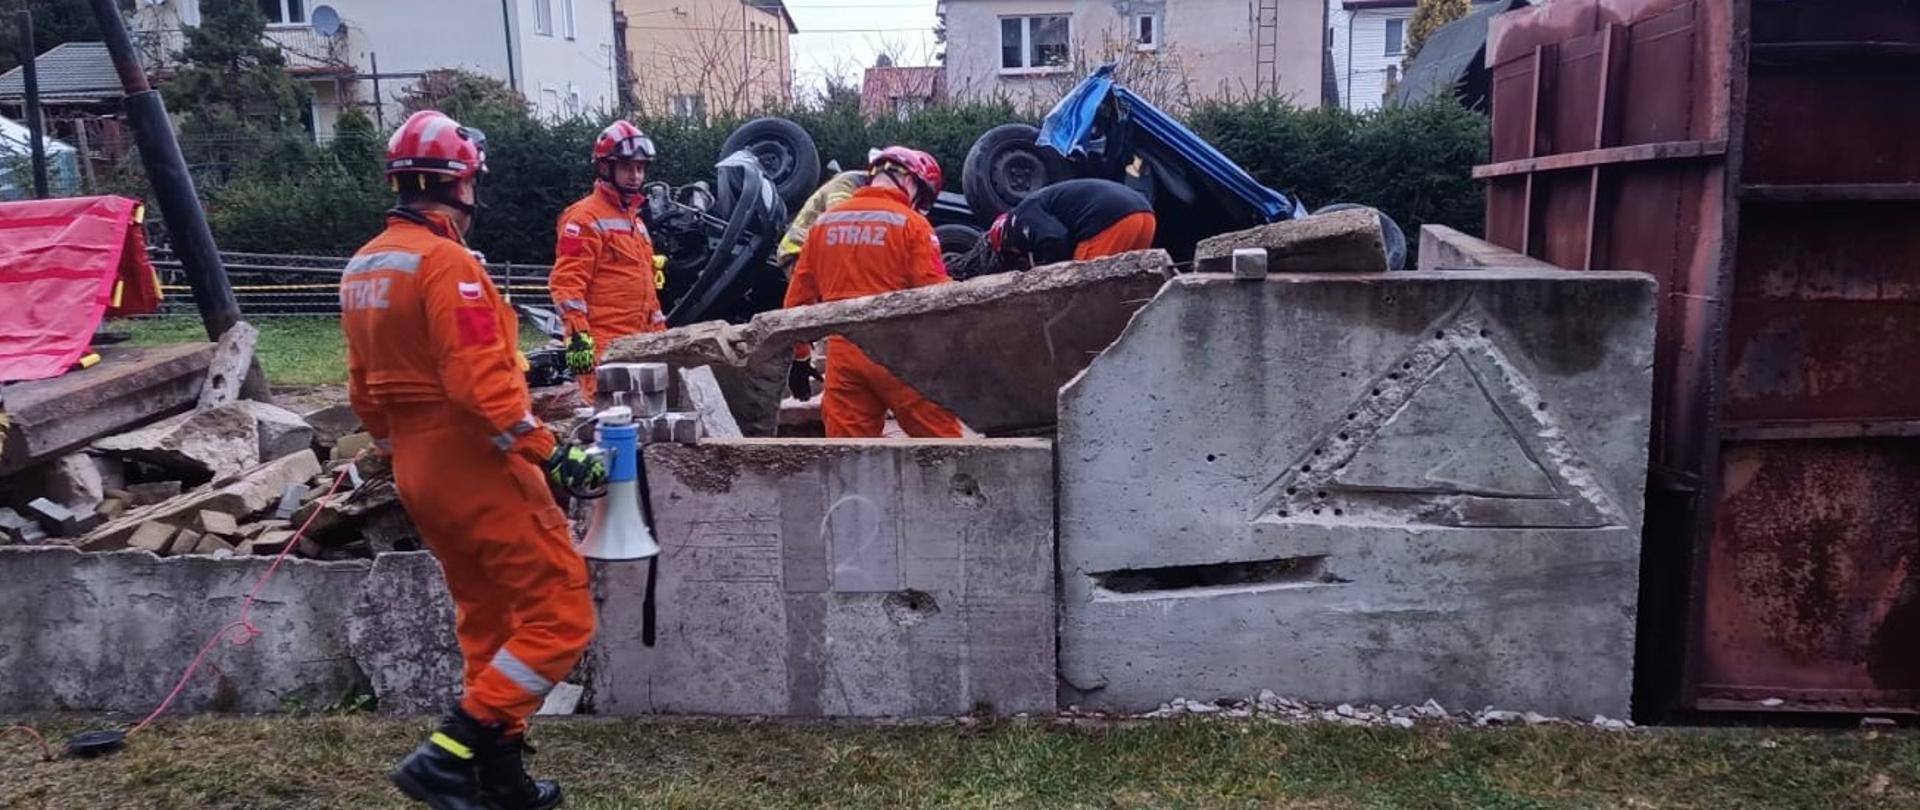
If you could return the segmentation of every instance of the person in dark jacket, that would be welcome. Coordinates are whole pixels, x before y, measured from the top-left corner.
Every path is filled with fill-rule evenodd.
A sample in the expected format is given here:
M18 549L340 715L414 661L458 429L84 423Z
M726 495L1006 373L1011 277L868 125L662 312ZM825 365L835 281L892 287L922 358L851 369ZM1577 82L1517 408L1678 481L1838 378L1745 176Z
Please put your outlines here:
M1157 224L1149 201L1138 192L1118 182L1101 179L1073 179L1050 185L1032 193L993 223L987 235L988 244L1008 264L1018 269L1073 260L1085 260L1151 247Z

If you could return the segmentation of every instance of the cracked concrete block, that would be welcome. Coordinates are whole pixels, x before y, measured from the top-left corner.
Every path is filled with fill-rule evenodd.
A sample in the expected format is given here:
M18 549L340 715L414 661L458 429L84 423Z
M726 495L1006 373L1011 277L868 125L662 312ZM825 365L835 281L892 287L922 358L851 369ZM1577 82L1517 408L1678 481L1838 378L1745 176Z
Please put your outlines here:
M36 713L54 710L145 713L164 699L204 641L232 621L238 606L272 562L267 558L189 556L161 558L138 552L89 554L65 547L3 547L0 556L0 615L7 616L10 633L0 645L0 713ZM365 687L347 647L345 619L369 567L363 562L328 563L288 559L261 593L249 617L261 634L246 646L217 645L172 708L173 713L282 711L287 705L325 706Z
M231 407L237 407L249 413L255 419L258 438L258 456L261 461L267 461L284 457L303 450L311 449L315 441L315 431L301 415L271 404L244 400L233 403Z
M245 321L233 324L218 340L215 352L208 367L208 375L197 402L197 407L203 410L235 402L239 398L249 373L254 366L255 350L259 336L258 329Z
M436 559L428 552L387 553L376 557L364 582L360 585L346 624L349 650L369 679L381 713L391 715L428 715L443 712L461 692L463 660L454 631L454 607Z
M342 436L361 431L362 427L359 417L348 404L336 404L305 413L300 417L313 430L315 442L322 447L331 448Z
M682 391L691 410L698 414L701 434L711 438L741 438L743 435L714 373L710 367L701 366L679 369Z
M1057 421L1057 390L1112 340L1165 279L1172 264L1164 252L1155 250L1063 264L862 298L763 313L744 326L703 324L615 341L607 355L608 361L660 360L677 366L710 365L747 436L769 436L775 431L793 345L839 333L850 339L875 361L981 433L993 435L1048 429Z
M998 713L1049 712L1055 707L1051 444L1037 440L805 442L749 439L648 447L645 455L662 555L657 595L659 637L653 649L641 645L641 603L648 569L645 563L597 563L594 570L601 620L591 660L596 711L605 714L693 713L816 716L917 716L961 714L983 705Z
M76 512L91 513L105 498L106 482L100 461L86 453L73 453L56 459L47 466L44 489L49 498Z
M1268 254L1267 270L1272 273L1303 273L1326 272L1366 273L1386 272L1388 268L1387 254L1379 214L1372 209L1355 208L1283 221L1202 239L1195 248L1195 268L1197 272L1231 273L1234 250L1241 248L1263 248Z
M252 412L236 402L214 408L183 414L137 430L96 440L92 447L98 453L146 462L198 478L222 478L239 472L259 462L259 430Z
M1061 396L1059 443L1062 702L1119 711L1147 711L1176 696L1246 695L1282 683L1290 695L1327 704L1523 705L1562 716L1619 715L1628 711L1650 412L1655 286L1641 274L1550 271L1450 271L1442 273L1276 275L1260 283L1193 275L1174 280Z
M306 480L320 472L320 464L310 450L255 466L239 475L165 501L130 511L89 533L78 545L89 552L125 548L128 539L142 523L156 521L185 528L201 510L219 511L238 517L252 515L274 507L288 484Z

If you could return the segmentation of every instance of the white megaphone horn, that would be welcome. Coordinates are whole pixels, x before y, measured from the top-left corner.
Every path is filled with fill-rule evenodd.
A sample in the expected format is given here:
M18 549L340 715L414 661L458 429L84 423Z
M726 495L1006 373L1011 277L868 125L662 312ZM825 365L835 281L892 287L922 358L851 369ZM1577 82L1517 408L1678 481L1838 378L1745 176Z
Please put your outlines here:
M644 515L638 488L639 464L638 427L629 408L617 405L597 415L596 444L607 453L608 474L606 495L594 501L594 509L580 552L584 558L599 561L633 561L656 557L660 551Z

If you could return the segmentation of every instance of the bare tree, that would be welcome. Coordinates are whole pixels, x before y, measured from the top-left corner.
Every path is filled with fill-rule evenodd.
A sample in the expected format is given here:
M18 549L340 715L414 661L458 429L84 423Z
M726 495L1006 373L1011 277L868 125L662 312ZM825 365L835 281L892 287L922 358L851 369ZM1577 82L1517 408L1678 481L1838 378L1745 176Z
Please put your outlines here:
M716 112L745 113L783 103L791 96L791 78L782 47L785 29L771 28L745 15L754 13L742 3L743 17L715 21L684 14L671 28L674 36L655 38L649 52L633 55L643 63L634 70L634 102L644 110L667 104L672 112L701 115ZM676 98L693 97L697 102L682 102L674 109ZM686 109L692 103L703 109Z

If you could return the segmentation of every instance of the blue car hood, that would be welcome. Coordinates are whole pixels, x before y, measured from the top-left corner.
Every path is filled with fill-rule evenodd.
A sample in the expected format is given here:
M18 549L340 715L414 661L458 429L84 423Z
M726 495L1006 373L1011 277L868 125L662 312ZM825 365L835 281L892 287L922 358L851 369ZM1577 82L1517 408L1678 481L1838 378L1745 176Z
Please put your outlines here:
M1099 108L1110 96L1120 105L1129 124L1196 166L1201 173L1256 210L1268 221L1300 217L1306 214L1296 201L1257 182L1251 175L1182 124L1126 88L1116 85L1111 77L1113 64L1101 67L1063 98L1043 120L1036 142L1069 157L1085 151Z

